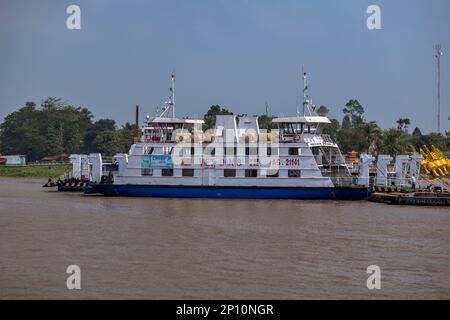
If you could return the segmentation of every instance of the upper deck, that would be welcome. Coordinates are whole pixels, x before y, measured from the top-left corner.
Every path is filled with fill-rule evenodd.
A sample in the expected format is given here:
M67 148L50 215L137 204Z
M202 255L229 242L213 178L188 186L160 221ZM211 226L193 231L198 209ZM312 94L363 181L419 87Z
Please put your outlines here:
M138 141L138 142L149 143L176 143L180 134L188 135L192 135L202 130L203 120L185 119L158 117L147 119L146 124L141 128L142 134Z
M193 119L183 119L164 117L160 117L148 118L146 123L142 128L142 136L135 142L148 143L171 143L175 144L180 142L203 143L221 142L229 144L250 143L257 143L261 142L272 143L306 143L311 146L324 144L329 146L334 145L329 136L322 135L323 127L330 122L329 118L320 116L300 117L290 117L276 118L271 120L278 125L278 128L270 131L264 130L260 130L257 116L253 116L217 115L215 128L202 132L203 120Z

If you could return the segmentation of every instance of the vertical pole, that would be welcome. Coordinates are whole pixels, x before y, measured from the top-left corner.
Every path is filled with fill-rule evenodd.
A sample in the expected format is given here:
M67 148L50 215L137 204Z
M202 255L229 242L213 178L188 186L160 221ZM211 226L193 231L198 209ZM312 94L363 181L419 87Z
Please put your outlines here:
M306 101L306 97L307 97L306 93L307 87L307 76L306 72L303 71L303 67L302 69L303 77L303 116L305 116L305 106L307 102Z
M136 134L135 134L137 137L139 130L139 105L136 105L135 110L135 124Z
M171 77L172 83L172 97L171 101L172 105L172 118L175 118L175 77L173 73Z
M437 87L438 85L437 92L438 107L437 120L437 127L438 133L441 133L440 122L441 103L440 98L440 61L442 53L440 44L437 44L436 47L436 52L437 64L438 72Z

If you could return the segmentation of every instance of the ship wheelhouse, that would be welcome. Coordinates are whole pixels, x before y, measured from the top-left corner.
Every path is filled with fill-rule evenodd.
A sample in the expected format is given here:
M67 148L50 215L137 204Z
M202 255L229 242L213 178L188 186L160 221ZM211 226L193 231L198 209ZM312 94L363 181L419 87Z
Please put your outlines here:
M193 135L197 132L201 132L202 128L203 120L182 119L172 118L157 117L148 120L146 124L142 129L142 135L138 142L149 143L171 143L178 142L183 135Z
M324 126L332 122L327 117L319 116L300 116L296 117L278 118L273 120L274 123L278 123L280 132L279 134L281 143L287 143L304 142L310 149L315 158L317 164L321 171L323 176L332 178L333 182L336 184L349 183L351 176L344 159L338 146L329 135L322 134Z

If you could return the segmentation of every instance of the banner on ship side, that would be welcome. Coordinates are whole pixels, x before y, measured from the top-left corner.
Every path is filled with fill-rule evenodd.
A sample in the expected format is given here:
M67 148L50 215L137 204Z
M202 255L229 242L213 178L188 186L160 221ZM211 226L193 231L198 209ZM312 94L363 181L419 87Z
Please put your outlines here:
M142 156L141 164L141 168L146 169L172 169L173 167L173 163L172 156L168 155L146 155Z

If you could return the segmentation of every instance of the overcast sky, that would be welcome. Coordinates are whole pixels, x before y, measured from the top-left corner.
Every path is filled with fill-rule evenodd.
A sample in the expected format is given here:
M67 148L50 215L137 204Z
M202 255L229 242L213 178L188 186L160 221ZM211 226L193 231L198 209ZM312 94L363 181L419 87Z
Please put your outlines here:
M328 106L331 110L330 117L342 118L342 108L349 99L357 98L366 110L366 120L376 120L383 128L394 126L398 117L410 117L413 129L416 125L425 132L436 131L437 98L435 44L442 43L442 128L449 130L450 81L450 1L446 0L311 0L307 1L229 0L137 1L101 0L41 1L0 0L0 115L1 119L28 101L39 101L48 96L59 97L75 105L90 108L96 118L113 118L120 124L134 121L134 105L139 104L143 115L153 114L157 106L162 104L169 94L170 75L175 69L177 116L201 117L212 104L219 104L237 113L264 114L266 100L273 115L294 115L300 94L302 64L310 76L310 94L315 104ZM81 7L81 30L70 30L66 28L67 8L71 3ZM369 30L366 25L367 7L376 3L381 9L381 30Z

